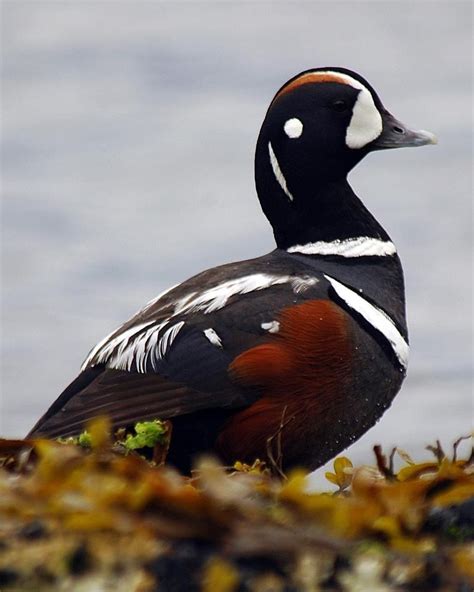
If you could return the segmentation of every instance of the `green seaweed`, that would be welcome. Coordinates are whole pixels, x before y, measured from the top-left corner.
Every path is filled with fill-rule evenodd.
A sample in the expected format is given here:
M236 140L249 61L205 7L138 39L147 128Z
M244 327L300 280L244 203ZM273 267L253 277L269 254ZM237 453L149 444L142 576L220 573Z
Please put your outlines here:
M165 423L159 420L153 420L151 421L137 422L134 427L135 435L128 434L123 444L126 450L135 450L147 447L153 448L158 444L166 444L167 427Z

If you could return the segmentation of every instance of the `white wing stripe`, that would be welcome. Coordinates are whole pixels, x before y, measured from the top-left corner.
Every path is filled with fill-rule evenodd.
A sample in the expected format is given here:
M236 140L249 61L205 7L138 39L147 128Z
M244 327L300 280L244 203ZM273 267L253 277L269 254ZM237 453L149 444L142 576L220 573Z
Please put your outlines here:
M351 308L363 316L365 320L384 336L390 344L401 365L406 369L408 364L409 347L406 341L396 327L392 319L381 309L370 303L354 291L328 275L324 274L324 276L329 282L340 298Z
M158 358L163 359L173 342L179 332L184 325L184 321L179 322L167 329L160 341L158 345Z
M149 361L156 372L159 360L163 359L186 321L172 322L180 315L184 315L199 311L208 314L224 308L232 296L263 290L275 285L290 284L295 294L303 292L316 284L320 280L310 276L274 275L259 273L232 279L212 287L200 293L194 291L182 298L165 306L171 308L169 316L157 325L153 320L133 326L121 333L113 332L99 343L90 353L82 367L83 370L90 364L94 365L105 363L108 367L130 371L134 362L138 372L145 373ZM148 309L152 304L148 303L144 310ZM206 337L210 340L210 335L205 332Z
M302 277L285 275L283 276L275 276L262 273L242 277L228 281L208 289L197 296L195 292L178 301L175 305L173 316L199 311L203 311L206 314L214 312L223 308L227 303L230 297L241 294L246 294L255 291L266 289L272 286L291 282L296 292L301 290L303 286L307 288L317 283L318 279L307 276Z
M115 348L124 343L128 343L128 340L134 335L138 333L143 329L153 323L153 321L149 321L132 327L110 339L117 331L114 331L97 345L91 352L84 363L82 369L84 369L93 358L96 358L96 364L105 363L108 357L112 355Z

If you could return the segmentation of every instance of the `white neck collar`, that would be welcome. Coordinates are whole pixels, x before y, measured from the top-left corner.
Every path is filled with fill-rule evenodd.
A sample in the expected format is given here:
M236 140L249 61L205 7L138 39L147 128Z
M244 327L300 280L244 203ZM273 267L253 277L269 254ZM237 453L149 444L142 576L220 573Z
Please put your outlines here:
M396 254L396 247L391 241L387 241L365 236L355 237L342 240L338 239L330 242L321 241L292 246L287 249L287 253L300 253L308 255L333 255L351 258L366 256L390 256Z

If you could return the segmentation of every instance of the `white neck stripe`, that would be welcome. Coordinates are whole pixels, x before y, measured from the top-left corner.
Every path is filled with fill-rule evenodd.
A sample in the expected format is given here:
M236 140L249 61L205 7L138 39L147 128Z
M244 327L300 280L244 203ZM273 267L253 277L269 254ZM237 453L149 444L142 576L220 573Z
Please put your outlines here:
M329 242L321 241L299 245L295 245L287 249L287 253L300 253L308 255L335 255L350 258L366 256L389 256L397 253L395 245L391 242L365 236L360 237L354 237L342 240L336 240Z
M293 197L287 187L286 180L281 170L277 159L272 147L271 142L269 142L268 145L270 160L273 172L276 179L279 184L284 192L291 201L293 201Z
M373 327L382 334L389 343L402 367L406 370L408 362L409 347L406 341L395 325L392 319L382 310L376 306L370 303L353 290L347 287L330 276L324 274L324 276L329 282L339 297L352 309L358 313Z

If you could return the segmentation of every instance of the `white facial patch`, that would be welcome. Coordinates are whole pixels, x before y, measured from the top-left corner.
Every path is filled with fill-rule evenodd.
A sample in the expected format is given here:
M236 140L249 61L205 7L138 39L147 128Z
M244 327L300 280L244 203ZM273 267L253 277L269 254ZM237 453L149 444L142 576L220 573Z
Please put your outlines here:
M359 81L347 74L333 71L319 71L312 73L314 78L328 76L334 76L336 83L338 78L359 91L360 91L354 106L351 120L346 132L346 145L352 149L357 149L361 148L378 137L382 131L382 117L375 105L371 92Z
M329 282L339 297L352 309L358 313L388 341L402 367L406 369L408 364L409 346L391 318L382 310L365 299L354 291L330 276L324 274L324 276Z
M294 139L298 138L302 135L303 129L303 123L299 119L295 118L291 118L285 122L284 126L284 130L286 134L290 139Z
M277 159L272 146L270 141L268 147L271 165L275 177L280 186L291 202L294 198L288 189L285 178L281 170Z
M352 149L360 149L377 138L381 134L383 126L381 115L374 103L371 93L364 87L360 91L353 108L352 117L346 132L346 136L345 141L347 146Z

